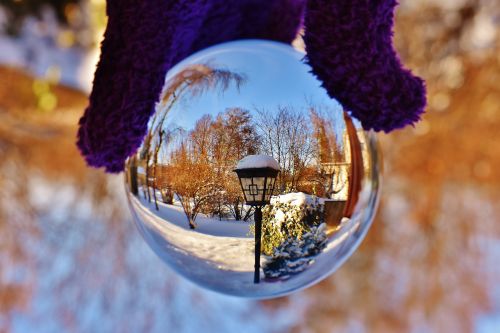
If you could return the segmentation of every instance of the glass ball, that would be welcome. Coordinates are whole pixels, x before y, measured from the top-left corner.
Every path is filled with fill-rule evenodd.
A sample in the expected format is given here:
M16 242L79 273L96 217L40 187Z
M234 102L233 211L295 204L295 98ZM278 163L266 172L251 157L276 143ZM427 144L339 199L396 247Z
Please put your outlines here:
M139 150L128 161L126 167L126 186L130 207L139 230L148 244L175 271L202 287L230 295L257 298L270 298L284 295L316 283L337 269L355 250L369 229L376 210L379 186L380 159L374 133L364 131L358 121L351 119L338 102L330 98L303 59L305 55L284 44L259 40L247 40L221 44L201 51L187 58L169 71L154 114L149 121L147 134Z

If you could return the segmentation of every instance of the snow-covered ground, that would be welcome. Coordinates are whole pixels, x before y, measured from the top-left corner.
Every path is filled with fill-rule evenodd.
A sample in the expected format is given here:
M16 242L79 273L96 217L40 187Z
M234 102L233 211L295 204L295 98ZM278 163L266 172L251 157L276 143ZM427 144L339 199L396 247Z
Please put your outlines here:
M160 210L156 210L153 203L141 198L131 197L130 199L138 217L148 226L155 229L153 230L166 241L164 249L168 252L171 248L174 252L183 251L186 257L204 261L208 265L224 270L240 272L253 272L254 258L254 239L249 234L249 227L250 223L237 221L221 221L200 215L196 220L198 227L194 230L190 229L181 207L174 205L168 205L158 202Z
M243 238L251 238L250 232L250 228L253 224L253 221L221 220L217 218L211 218L201 213L196 217L196 232L202 234L215 236ZM140 201L140 204L147 208L151 214L165 221L165 222L186 230L190 230L187 218L182 207L178 201L175 201L173 205L169 205L159 201L157 202L160 209L156 210L154 202L150 202L141 196L138 200Z
M293 291L324 277L326 273L338 267L353 250L367 228L360 228L360 220L347 220L336 233L329 235L325 248L303 272L294 276L272 281L262 281L257 285L253 284L255 240L249 234L250 223L238 221L220 221L200 214L196 221L198 227L193 230L188 227L187 220L178 201L171 205L158 202L159 207L156 211L154 202L150 202L141 195L137 197L128 195L138 227L145 239L161 258L182 275L210 289L230 294L251 297L261 297ZM305 204L311 196L295 193L284 198L298 204ZM261 267L264 267L268 258L261 255ZM295 202L292 198L305 200Z

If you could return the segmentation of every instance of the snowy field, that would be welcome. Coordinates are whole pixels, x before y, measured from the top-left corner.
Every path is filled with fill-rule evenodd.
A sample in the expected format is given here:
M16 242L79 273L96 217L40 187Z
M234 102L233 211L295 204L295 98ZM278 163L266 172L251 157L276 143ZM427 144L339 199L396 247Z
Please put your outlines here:
M253 224L253 221L238 221L226 219L221 220L217 218L211 218L201 213L196 217L196 232L202 234L222 237L253 238L250 234L250 228ZM166 221L170 224L186 230L190 230L187 218L179 201L175 200L173 205L166 204L158 200L159 209L156 210L153 198L151 203L150 202L141 195L138 199L141 205L145 207L155 216Z

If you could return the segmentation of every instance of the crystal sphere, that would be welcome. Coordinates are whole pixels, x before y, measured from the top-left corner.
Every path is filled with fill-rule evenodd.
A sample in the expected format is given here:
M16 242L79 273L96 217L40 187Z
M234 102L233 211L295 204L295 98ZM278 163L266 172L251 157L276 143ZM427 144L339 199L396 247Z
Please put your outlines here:
M374 133L365 132L358 121L351 119L338 102L330 98L303 59L304 54L285 44L259 40L247 40L221 44L196 53L177 65L168 72L160 99L149 122L147 134L138 152L128 160L126 168L126 190L134 220L146 242L172 269L200 286L222 293L243 297L266 298L281 296L316 283L338 268L354 251L369 229L376 210L379 186L380 159Z

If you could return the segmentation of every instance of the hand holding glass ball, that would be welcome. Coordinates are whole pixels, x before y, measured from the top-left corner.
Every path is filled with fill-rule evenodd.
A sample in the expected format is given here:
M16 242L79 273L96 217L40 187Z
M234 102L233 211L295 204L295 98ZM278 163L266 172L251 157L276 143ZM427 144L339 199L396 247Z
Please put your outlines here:
M261 298L280 296L305 287L319 281L340 266L356 248L370 226L377 205L379 162L374 135L363 131L360 125L346 114L338 103L330 98L302 59L304 55L287 45L266 41L253 40L227 43L207 49L191 56L169 71L157 109L148 126L148 132L140 149L127 163L127 189L130 205L137 225L146 241L167 264L185 277L206 288L232 295Z

